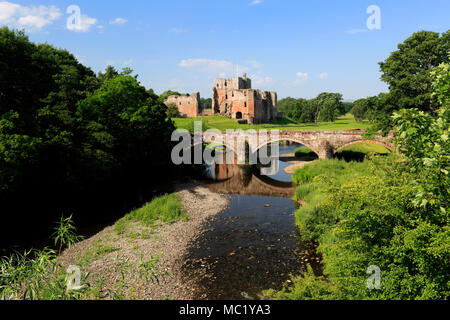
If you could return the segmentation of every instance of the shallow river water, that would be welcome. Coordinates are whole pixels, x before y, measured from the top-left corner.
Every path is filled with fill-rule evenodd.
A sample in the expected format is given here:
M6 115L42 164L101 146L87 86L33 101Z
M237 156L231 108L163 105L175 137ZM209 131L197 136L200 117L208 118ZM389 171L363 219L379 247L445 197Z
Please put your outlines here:
M230 204L227 209L207 222L204 229L206 230L189 250L184 267L186 276L195 279L198 285L195 294L197 299L240 299L257 298L261 291L267 289L281 289L284 283L290 279L290 274L300 275L309 263L316 272L320 273L320 258L315 252L315 245L307 241L302 241L295 224L295 215L296 205L291 199L295 190L290 183L291 177L282 170L290 164L280 161L278 173L270 176L260 176L258 168L233 165L220 165L212 168L214 180L207 184L210 189L230 196ZM297 146L280 147L280 154L293 152Z

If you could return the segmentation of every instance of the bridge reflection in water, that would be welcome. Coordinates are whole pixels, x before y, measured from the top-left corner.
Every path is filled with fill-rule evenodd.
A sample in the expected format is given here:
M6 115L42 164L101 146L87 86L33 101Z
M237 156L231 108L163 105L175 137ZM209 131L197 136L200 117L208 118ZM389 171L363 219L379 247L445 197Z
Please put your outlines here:
M271 289L280 290L292 274L297 276L306 271L307 265L311 265L317 275L321 275L320 258L315 251L315 244L301 239L295 224L295 216L296 204L291 198L295 190L290 181L292 177L283 170L290 163L278 161L279 171L271 176L261 175L262 166L242 166L235 164L217 164L209 167L212 180L207 183L209 188L216 192L229 195L230 201L228 208L205 223L203 232L185 254L183 267L186 278L195 280L196 284L193 294L196 299L204 299L219 300L257 298L262 290ZM280 154L292 154L298 145L280 147Z
M273 179L270 176L260 175L260 166L244 166L233 164L214 164L210 169L213 181L208 183L208 187L213 191L223 194L248 195L290 198L294 195L295 189L292 184L292 182L286 182ZM278 167L282 170L282 166ZM285 174L290 179L289 175Z

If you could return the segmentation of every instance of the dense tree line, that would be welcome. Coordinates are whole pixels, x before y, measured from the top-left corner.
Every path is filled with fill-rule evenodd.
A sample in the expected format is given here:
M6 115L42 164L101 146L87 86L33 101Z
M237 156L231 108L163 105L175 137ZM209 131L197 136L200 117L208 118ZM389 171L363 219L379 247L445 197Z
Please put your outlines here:
M306 99L297 99L289 97L281 100L278 103L278 110L284 113L285 116L299 123L317 123L320 121L331 122L335 121L338 117L347 113L349 109L348 104L344 103L342 94L336 93L321 93L316 98L308 100Z
M47 44L33 44L23 32L10 30L5 27L0 29L0 198L2 202L2 227L11 228L7 221L28 221L26 225L33 226L32 222L52 220L71 209L90 215L94 210L87 210L94 203L114 202L117 207L118 196L134 192L162 179L161 174L170 163L171 137L175 125L166 117L167 108L153 91L143 87L129 69L119 72L110 67L98 75L83 65L70 53ZM109 215L106 207L104 212L96 212L95 215Z

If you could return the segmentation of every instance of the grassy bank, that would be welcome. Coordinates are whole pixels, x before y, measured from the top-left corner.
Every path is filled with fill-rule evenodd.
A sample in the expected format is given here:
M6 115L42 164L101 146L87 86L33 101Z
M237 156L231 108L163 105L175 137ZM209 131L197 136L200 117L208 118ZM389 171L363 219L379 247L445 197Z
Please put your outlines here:
M280 119L272 123L259 125L239 124L233 119L224 116L191 118L181 118L173 119L177 128L193 131L193 121L203 120L206 127L212 129L217 129L223 131L230 129L238 129L247 130L251 129L258 130L264 129L295 130L352 130L359 129L364 130L369 126L369 122L357 123L351 114L343 116L334 122L321 122L317 124L298 124L287 118Z
M302 157L317 158L317 156L315 152L310 149L306 147L300 147L294 151L295 157Z
M17 254L0 260L0 300L67 300L90 299L133 299L137 287L151 285L152 282L158 282L158 277L164 273L158 267L159 256L139 253L138 239L150 239L153 233L157 227L173 223L181 219L187 219L187 215L183 212L181 203L178 195L172 194L157 198L140 208L133 211L117 222L113 227L111 232L104 232L101 237L95 238L73 258L80 271L80 279L79 288L68 290L68 281L75 280L73 270L67 269L67 265L55 250L47 249L40 251L30 251L23 254ZM68 247L75 245L74 241L64 241L64 239L74 239L73 234L74 227L70 219L62 219L58 231L59 241L63 240L64 245ZM99 264L102 259L107 257L109 266L105 266L103 262ZM70 230L69 234L63 230Z
M319 242L318 250L323 256L324 276L315 275L310 268L303 276L296 277L281 291L267 290L264 294L266 298L303 300L312 299L385 299L389 300L430 299L446 299L450 293L450 284L448 280L448 260L450 253L450 231L448 225L448 216L444 209L435 208L433 216L425 212L432 207L417 206L413 200L418 191L417 185L401 159L393 155L360 162L347 162L336 160L316 161L295 172L293 180L299 184L294 198L305 200L306 204L296 212L296 222L302 237ZM372 277L374 270L379 270L381 275L378 284Z
M341 160L352 161L362 161L369 156L385 156L391 153L388 149L381 145L372 143L357 143L346 147L340 150L335 154L336 158Z

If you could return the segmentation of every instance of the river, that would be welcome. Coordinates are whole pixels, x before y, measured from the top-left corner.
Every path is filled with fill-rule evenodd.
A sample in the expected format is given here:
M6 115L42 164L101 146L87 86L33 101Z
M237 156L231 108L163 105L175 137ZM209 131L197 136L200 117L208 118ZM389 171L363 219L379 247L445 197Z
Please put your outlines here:
M212 179L205 184L214 192L230 195L230 204L227 209L207 222L204 227L205 231L190 248L185 258L184 272L187 277L197 279L196 298L214 300L257 299L262 290L271 289L280 290L286 282L290 280L290 275L300 275L310 263L315 273L321 273L320 258L316 253L316 245L310 242L302 240L295 225L295 217L296 203L291 199L295 191L291 183L291 176L283 171L290 163L279 161L279 172L269 176L262 176L258 167L231 165L220 165L210 168ZM300 145L280 146L280 154L292 153Z

